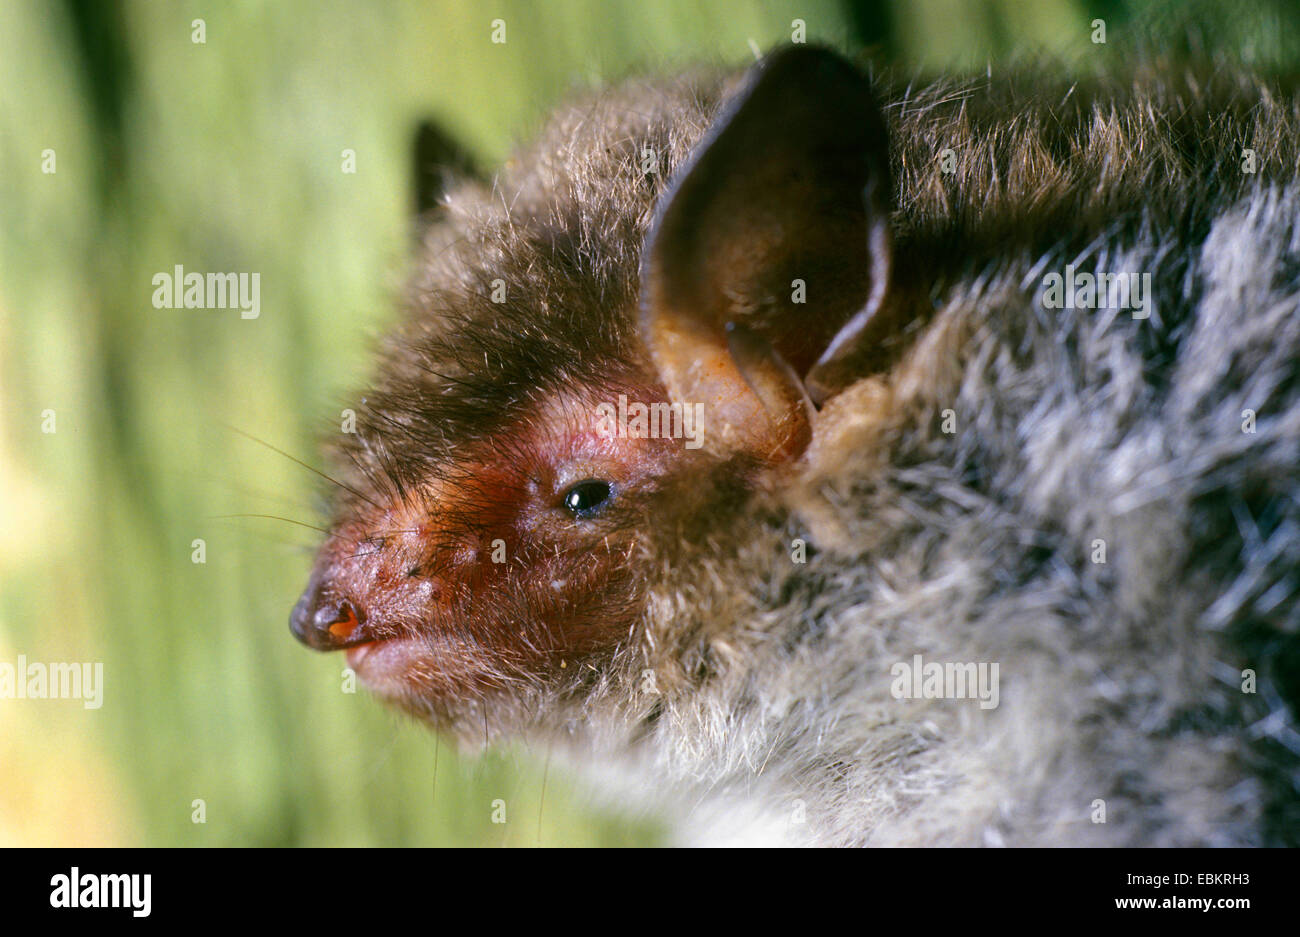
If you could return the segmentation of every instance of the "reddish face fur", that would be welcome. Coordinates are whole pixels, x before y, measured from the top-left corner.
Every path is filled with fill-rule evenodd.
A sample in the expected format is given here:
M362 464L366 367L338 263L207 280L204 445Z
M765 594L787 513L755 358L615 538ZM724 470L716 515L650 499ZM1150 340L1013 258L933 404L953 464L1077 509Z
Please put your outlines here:
M640 612L640 592L634 571L639 521L656 498L660 481L689 456L680 439L610 438L596 408L625 394L632 400L663 399L663 390L647 382L623 381L546 398L529 417L516 419L460 452L455 466L428 479L425 484L374 502L354 501L354 515L337 525L322 549L312 579L293 615L293 628L304 642L321 649L349 648L348 661L373 690L422 711L459 700L480 700L518 680L536 679L607 654L627 640ZM609 500L579 517L565 505L565 495L591 479L609 484Z

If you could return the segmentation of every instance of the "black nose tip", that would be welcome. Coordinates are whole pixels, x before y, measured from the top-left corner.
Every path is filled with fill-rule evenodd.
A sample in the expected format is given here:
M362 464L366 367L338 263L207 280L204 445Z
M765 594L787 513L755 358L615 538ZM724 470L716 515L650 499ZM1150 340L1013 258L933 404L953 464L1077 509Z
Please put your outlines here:
M364 627L364 615L354 603L338 597L313 578L292 611L290 618L290 630L299 641L314 649L328 651L348 648L370 640Z

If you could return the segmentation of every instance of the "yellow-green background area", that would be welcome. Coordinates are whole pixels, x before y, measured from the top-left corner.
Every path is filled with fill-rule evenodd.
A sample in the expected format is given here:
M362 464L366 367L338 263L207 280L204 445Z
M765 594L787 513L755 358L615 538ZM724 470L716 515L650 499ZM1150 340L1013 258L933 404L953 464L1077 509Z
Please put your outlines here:
M194 2L0 1L0 661L103 661L104 706L89 711L76 701L0 700L0 844L312 845L333 844L607 845L660 843L664 832L653 822L583 796L541 753L520 749L467 758L361 693L341 693L341 658L307 652L289 637L286 617L305 579L317 533L291 523L221 514L269 514L319 524L318 478L226 428L230 424L319 465L314 441L337 425L346 392L364 380L370 341L394 315L393 297L408 263L412 132L421 118L433 117L491 169L570 88L690 61L744 63L805 19L809 37L927 69L977 68L1041 50L1068 59L1109 53L1088 42L1092 18L1106 17L1111 46L1142 28L1166 29L1167 7L1068 0L984 2L707 2L700 0L434 3ZM1287 62L1289 6L1280 0L1246 17L1236 4L1200 4L1208 28L1169 31L1183 51L1222 42L1255 59ZM244 321L235 310L154 309L151 278L180 264L188 270L260 272L262 316ZM490 43L492 19L506 20L506 44ZM206 564L192 563L192 541L206 540ZM356 151L356 174L342 172L342 150ZM192 42L192 20L205 20L206 43ZM491 822L495 799L506 801L506 824ZM206 824L192 823L193 801L206 803ZM42 173L43 151L54 150L56 173ZM44 411L55 411L55 433L42 433Z

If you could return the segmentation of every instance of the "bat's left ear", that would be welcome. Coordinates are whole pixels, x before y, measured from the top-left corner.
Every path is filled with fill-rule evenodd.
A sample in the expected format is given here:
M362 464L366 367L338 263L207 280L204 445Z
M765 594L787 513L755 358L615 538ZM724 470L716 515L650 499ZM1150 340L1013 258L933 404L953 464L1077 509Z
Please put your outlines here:
M481 180L473 155L436 121L430 119L419 122L412 143L412 173L414 202L415 238L418 242L434 219L445 195L455 183L465 180Z
M838 54L817 47L793 46L775 52L756 67L678 175L660 205L642 258L641 331L673 401L704 404L707 445L725 451L745 451L775 463L798 456L810 440L813 405L842 385L840 359L882 302L890 266L889 212L892 200L886 128L865 76Z

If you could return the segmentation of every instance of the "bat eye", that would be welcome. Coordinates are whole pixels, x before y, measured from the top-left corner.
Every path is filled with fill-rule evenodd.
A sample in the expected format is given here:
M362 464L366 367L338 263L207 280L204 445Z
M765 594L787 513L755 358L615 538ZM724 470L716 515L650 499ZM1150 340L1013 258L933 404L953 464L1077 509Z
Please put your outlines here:
M609 501L613 494L612 486L607 482L596 480L587 480L573 486L563 496L563 507L577 518L586 518L595 514Z

